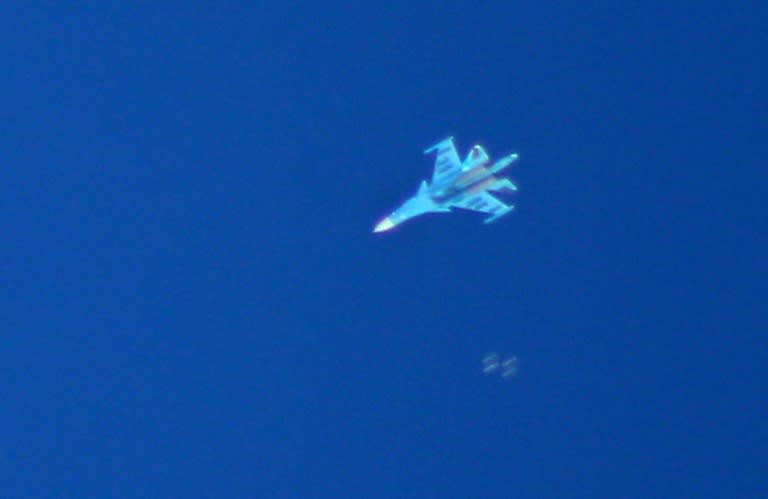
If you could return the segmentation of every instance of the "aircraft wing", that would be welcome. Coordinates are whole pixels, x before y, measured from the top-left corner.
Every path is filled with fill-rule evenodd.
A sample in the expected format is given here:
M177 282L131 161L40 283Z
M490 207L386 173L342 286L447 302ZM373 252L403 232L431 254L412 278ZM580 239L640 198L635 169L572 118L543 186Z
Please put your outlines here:
M436 151L436 156L433 174L431 183L434 185L455 176L462 171L462 164L453 142L453 137L449 137L429 148L424 151L425 155Z
M469 196L464 198L459 201L451 203L451 206L474 211L490 214L491 216L486 219L484 223L489 223L506 214L514 209L513 205L508 205L486 191L481 193Z

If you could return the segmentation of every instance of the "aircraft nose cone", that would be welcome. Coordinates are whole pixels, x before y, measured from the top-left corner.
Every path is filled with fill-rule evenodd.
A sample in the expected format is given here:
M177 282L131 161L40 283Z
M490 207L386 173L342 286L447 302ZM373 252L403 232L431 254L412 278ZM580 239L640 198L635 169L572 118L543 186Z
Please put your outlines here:
M395 226L395 225L390 217L386 217L379 222L375 227L373 231L375 233L383 232L389 230Z

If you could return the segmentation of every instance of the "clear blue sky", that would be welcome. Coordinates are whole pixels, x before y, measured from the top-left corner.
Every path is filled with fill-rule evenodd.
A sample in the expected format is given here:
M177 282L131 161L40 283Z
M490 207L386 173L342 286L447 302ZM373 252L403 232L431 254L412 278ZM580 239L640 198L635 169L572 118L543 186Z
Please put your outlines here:
M0 223L2 227L0 493L3 497L499 497L768 497L766 207L768 6L765 2L621 3L398 1L331 7L322 2L135 2L125 7L7 1L1 8ZM489 227L471 212L423 217L379 238L369 233L375 221L409 195L432 168L422 149L451 134L463 151L478 141L494 156L516 150L521 157L510 172L520 186L516 213ZM481 375L481 358L489 350L518 355L521 374L509 383Z

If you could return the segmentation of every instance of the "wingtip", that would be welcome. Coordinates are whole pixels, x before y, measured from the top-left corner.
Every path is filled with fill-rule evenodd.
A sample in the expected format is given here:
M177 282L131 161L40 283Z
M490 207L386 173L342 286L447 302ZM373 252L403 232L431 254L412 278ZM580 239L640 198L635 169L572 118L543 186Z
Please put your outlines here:
M507 208L487 218L482 222L485 224L490 224L494 222L500 218L514 211L515 207L514 205L508 205Z
M450 136L438 142L432 146L424 150L424 154L428 154L442 148L440 147L447 143L452 143L453 139L454 141L454 136Z

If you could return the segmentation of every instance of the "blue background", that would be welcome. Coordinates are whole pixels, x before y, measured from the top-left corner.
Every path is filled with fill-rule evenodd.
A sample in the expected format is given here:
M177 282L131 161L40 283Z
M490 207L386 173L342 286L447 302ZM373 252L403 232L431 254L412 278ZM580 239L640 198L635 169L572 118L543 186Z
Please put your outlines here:
M0 493L9 497L768 497L766 286L766 55L767 3L390 1L377 3L270 2L133 2L123 6L6 2L1 9L0 223L2 227ZM474 213L425 216L381 237L370 233L373 223L413 192L432 167L421 151L448 135L455 135L461 153L481 142L493 157L516 150L521 158L509 172L520 186L516 213L489 227ZM521 373L511 381L483 375L480 360L490 351L518 355Z

